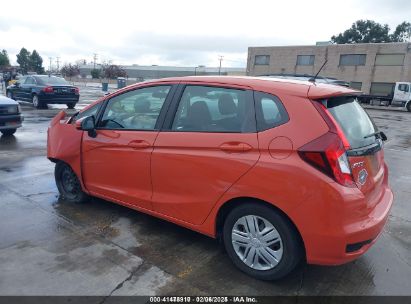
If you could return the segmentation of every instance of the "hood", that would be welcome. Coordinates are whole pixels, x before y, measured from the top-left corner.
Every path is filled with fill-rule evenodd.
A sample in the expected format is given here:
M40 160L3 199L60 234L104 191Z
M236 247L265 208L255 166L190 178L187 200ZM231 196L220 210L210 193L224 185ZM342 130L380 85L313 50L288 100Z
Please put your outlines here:
M3 96L0 95L0 105L18 105L18 102L7 97Z

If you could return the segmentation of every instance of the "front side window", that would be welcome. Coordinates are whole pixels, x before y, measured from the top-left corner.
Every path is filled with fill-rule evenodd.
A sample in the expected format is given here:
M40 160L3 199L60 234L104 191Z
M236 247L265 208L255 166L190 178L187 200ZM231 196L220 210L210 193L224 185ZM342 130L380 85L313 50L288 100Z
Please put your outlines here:
M409 85L407 84L400 84L398 87L399 90L404 92L408 92L409 90Z
M187 86L184 91L177 110L172 127L173 131L188 132L233 132L240 133L255 132L255 124L253 100L250 92L245 90L231 89L218 87L198 86Z
M314 65L315 56L313 55L298 55L297 58L297 65L304 65L309 66Z
M33 78L31 77L27 77L25 83L26 84L35 84L35 82Z
M88 116L97 116L97 113L101 106L102 102L99 102L99 103L92 106L86 110L83 111L78 113L72 118L71 122L74 123L75 121Z
M155 130L157 121L161 110L171 87L169 86L156 86L133 90L114 97L109 100L101 120L98 127L104 129L116 129L139 130Z
M255 65L269 65L270 57L269 55L256 55L255 58Z
M258 131L262 131L279 126L289 121L289 116L280 100L275 96L267 93L259 92L254 92L254 97L256 104L257 127Z

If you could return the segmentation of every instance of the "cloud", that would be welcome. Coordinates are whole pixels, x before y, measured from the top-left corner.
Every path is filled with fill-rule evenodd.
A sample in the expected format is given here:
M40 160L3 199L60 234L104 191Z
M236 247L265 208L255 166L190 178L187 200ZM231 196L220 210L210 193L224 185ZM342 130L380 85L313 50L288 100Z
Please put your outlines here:
M309 44L330 39L332 35L342 32L358 19L372 19L381 23L388 23L392 29L411 15L411 0L368 0L361 1L347 0L343 3L336 0L299 1L295 0L281 1L259 0L252 2L244 0L211 0L203 1L181 0L177 2L154 0L144 2L128 1L116 2L74 0L62 10L51 0L19 0L18 13L12 14L7 10L0 10L0 47L8 50L11 60L15 62L15 55L23 46L30 50L36 49L43 57L44 62L48 62L47 57L60 57L63 63L83 59L90 61L94 53L99 53L99 61L110 60L118 64L131 64L197 65L218 66L218 55L224 55L223 63L228 66L245 66L248 46L257 46Z

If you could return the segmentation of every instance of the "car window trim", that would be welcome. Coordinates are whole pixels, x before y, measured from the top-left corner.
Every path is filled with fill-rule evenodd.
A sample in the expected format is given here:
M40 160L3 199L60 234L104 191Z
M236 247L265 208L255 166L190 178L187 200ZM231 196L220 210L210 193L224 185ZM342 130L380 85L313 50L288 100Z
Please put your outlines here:
M170 105L170 109L168 111L161 130L162 132L189 133L205 133L240 134L252 134L258 132L257 128L256 113L256 106L253 92L252 88L243 86L232 86L228 84L220 83L214 83L191 82L187 83L180 83L177 89L174 97ZM252 100L254 112L253 118L254 116L255 131L251 132L222 131L180 131L172 129L172 125L174 121L180 103L186 87L189 86L199 86L217 88L227 89L232 90L240 90L245 91L248 97Z
M136 88L134 87L113 96L111 96L104 100L102 105L99 110L97 114L96 121L96 130L103 130L124 131L137 131L142 132L140 131L151 132L156 132L160 131L160 127L162 124L165 116L167 111L173 97L176 91L177 83L159 83L157 84L152 84L145 86L141 86ZM102 128L98 127L100 123L107 106L111 99L127 93L133 91L153 87L157 87L159 86L170 86L170 91L169 91L161 109L154 128L153 130L145 129L126 129L128 128L114 129Z

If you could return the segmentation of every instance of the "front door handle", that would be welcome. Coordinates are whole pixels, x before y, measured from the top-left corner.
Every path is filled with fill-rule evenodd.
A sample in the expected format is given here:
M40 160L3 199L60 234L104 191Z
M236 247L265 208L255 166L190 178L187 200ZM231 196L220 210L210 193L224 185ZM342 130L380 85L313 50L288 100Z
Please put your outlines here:
M151 145L149 142L148 142L144 140L134 140L130 142L129 141L128 146L134 149L144 149L152 146Z
M220 146L220 150L224 151L225 152L244 152L248 151L252 149L252 146L246 143L238 142L227 142L229 143L224 143L221 145Z

